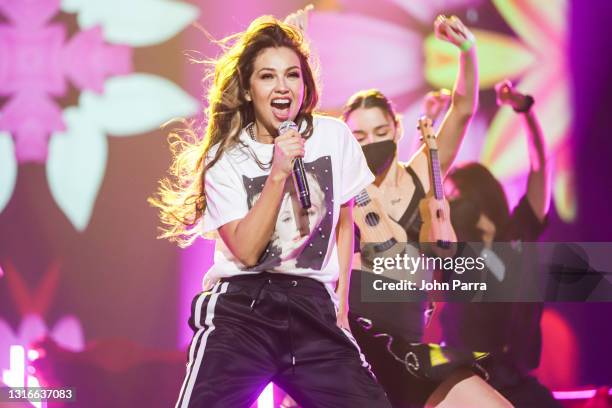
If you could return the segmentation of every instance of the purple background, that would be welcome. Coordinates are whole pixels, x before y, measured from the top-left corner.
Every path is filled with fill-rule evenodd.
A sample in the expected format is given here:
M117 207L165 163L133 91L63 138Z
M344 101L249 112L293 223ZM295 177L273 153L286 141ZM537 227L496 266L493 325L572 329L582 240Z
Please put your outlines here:
M51 264L59 261L60 277L48 309L41 312L48 326L52 326L62 315L73 314L79 318L87 341L110 337L122 337L147 346L164 349L183 349L190 335L186 322L190 300L199 288L202 275L210 264L211 244L201 240L188 250L180 250L172 244L154 239L158 223L156 211L147 205L146 198L155 190L157 181L167 170L170 158L163 130L129 138L109 138L109 157L105 175L89 225L82 234L76 231L51 198L43 164L23 164L19 166L17 184L11 201L0 215L0 266L13 265L31 290L36 287ZM574 120L571 137L575 161L578 207L577 220L572 224L563 223L553 212L546 241L612 241L612 218L609 204L612 200L610 161L612 150L612 109L609 101L612 94L612 54L610 50L612 3L604 0L586 2L576 0L571 2L569 19L570 31L569 53ZM596 304L563 304L549 305L564 316L579 339L579 372L577 385L609 384L612 377L610 345L612 341L610 322L612 303ZM174 81L201 101L203 92L201 85L202 67L186 63L181 51L196 49L206 56L213 57L218 51L199 30L188 28L173 39L160 45L134 50L134 71L159 73ZM244 28L252 19L262 14L273 14L280 17L304 5L301 1L246 2L232 0L221 2L191 2L201 7L199 22L216 39ZM22 316L5 278L0 278L0 316L16 330ZM493 16L488 24L497 24L500 31L509 30ZM63 106L76 103L74 95L63 98ZM484 94L482 100L491 102L491 95ZM70 18L65 24L76 24Z

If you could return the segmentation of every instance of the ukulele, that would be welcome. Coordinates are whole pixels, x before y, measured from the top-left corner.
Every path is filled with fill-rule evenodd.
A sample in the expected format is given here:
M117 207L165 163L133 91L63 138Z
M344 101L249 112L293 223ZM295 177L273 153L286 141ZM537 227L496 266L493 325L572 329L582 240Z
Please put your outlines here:
M362 190L355 198L354 215L355 222L359 228L361 236L360 243L361 258L363 261L361 264L362 269L371 271L371 263L374 258L379 257L392 257L405 251L407 238L405 230L397 223L390 218L385 211L383 206L378 197L380 194L375 186L371 185Z
M424 254L432 256L449 257L455 255L457 238L451 223L449 205L444 196L442 182L442 175L438 155L438 149L431 119L425 115L418 119L418 128L421 135L420 139L424 142L429 164L430 179L432 187L425 198L420 201L419 206L420 215L423 221L419 235L419 241Z

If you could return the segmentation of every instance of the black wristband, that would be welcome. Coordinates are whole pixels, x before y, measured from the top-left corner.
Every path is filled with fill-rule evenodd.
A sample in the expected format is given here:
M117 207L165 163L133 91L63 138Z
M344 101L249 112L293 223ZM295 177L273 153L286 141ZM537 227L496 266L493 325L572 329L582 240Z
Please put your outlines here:
M513 110L518 113L525 113L529 112L535 101L533 97L530 95L525 95L525 103L520 107L514 107Z

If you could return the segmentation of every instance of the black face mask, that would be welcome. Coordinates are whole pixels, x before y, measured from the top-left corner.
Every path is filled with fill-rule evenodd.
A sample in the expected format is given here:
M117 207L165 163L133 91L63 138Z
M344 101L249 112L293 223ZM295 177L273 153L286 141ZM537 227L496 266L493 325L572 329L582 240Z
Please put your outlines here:
M480 218L481 211L479 206L471 200L463 198L457 198L449 202L450 212L453 227L459 240L465 242L478 242L482 241L482 236L483 232L476 226Z
M390 168L396 154L397 146L395 142L391 140L387 140L385 141L372 143L362 146L363 152L369 168L377 177L381 175Z

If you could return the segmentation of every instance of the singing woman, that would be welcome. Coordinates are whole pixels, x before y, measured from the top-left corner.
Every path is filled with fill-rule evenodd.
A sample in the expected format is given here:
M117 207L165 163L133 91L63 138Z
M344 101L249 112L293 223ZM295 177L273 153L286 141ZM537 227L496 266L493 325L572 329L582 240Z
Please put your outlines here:
M270 17L257 18L244 32L228 38L224 54L214 63L208 94L207 123L204 135L191 134L192 138L174 142L173 178L162 181L158 194L151 202L159 208L165 228L164 236L185 246L202 234L216 234L219 248L213 267L206 273L205 290L193 298L190 325L194 331L186 374L176 407L250 407L264 387L272 381L287 391L303 407L390 407L385 393L376 381L349 330L348 315L348 290L353 244L352 198L374 179L366 163L360 147L343 121L313 114L318 100L315 74L309 64L309 50L300 30ZM311 192L312 208L302 208L295 191L292 175L294 160L303 159ZM280 134L277 129L285 120L297 123L297 129Z

